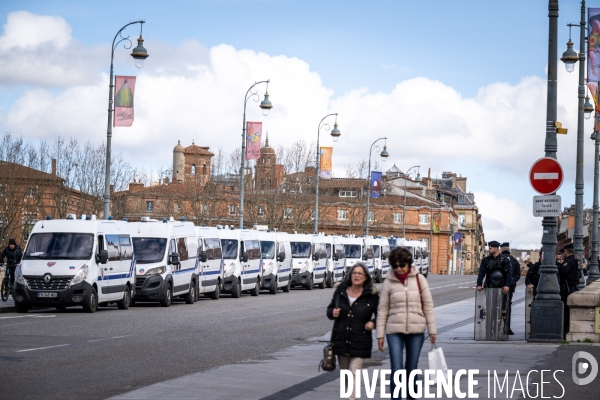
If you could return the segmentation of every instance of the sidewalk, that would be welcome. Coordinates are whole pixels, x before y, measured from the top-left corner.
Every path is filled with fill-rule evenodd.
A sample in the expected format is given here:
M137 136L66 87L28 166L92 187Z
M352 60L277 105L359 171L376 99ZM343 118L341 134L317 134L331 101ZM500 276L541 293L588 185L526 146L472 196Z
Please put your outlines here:
M317 372L317 367L325 344L318 341L330 338L328 333L321 338L314 338L305 343L266 356L260 360L249 360L236 364L219 367L209 371L198 373L156 384L114 397L116 399L169 399L182 398L229 399L233 397L240 399L280 400L289 399L309 400L340 399L339 369L330 373ZM478 383L475 393L480 394L479 398L488 398L487 372L496 371L503 376L508 371L511 389L516 373L523 375L522 384L526 387L525 376L531 369L546 369L549 362L555 358L559 344L530 344L525 341L525 321L524 286L519 286L513 298L512 328L515 333L508 342L482 342L473 340L473 330L474 298L435 308L439 347L443 348L449 369L479 369ZM371 375L374 369L389 368L388 352L380 353L374 344L373 357L365 364ZM419 368L426 369L428 365L427 354L431 346L426 342L420 357ZM461 388L466 391L467 379L462 379ZM497 393L498 397L507 398L506 394ZM375 398L379 398L379 386ZM362 398L367 398L363 389ZM514 398L521 393L517 391ZM582 400L588 397L578 397Z

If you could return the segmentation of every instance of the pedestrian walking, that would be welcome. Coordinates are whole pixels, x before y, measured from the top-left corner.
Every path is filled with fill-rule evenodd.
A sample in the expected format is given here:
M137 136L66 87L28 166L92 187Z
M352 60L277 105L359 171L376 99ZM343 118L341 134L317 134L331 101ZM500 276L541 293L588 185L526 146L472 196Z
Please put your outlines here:
M431 343L435 343L437 333L436 329L433 299L426 280L412 264L413 260L410 251L402 247L397 247L389 254L389 262L391 267L387 274L383 286L378 308L376 332L379 350L383 352L384 342L384 336L387 341L389 349L392 374L391 387L392 398L399 398L393 396L395 386L393 376L396 371L405 369L407 380L412 371L417 369L418 361L424 340L424 333L427 327ZM403 353L406 347L406 359L404 360Z
M509 288L508 311L508 335L515 335L511 328L511 323L512 301L513 295L516 289L516 285L520 278L520 271L521 269L520 264L516 258L511 255L510 252L509 242L504 242L501 246L501 255L506 258L508 258L511 265L511 273L512 279Z
M333 351L337 357L341 369L350 370L353 376L361 368L365 358L370 358L373 343L372 332L375 327L379 298L379 293L377 287L373 283L367 267L363 262L357 262L352 268L344 281L335 289L333 297L327 309L327 317L336 320L332 334ZM349 399L355 400L355 393L354 388Z

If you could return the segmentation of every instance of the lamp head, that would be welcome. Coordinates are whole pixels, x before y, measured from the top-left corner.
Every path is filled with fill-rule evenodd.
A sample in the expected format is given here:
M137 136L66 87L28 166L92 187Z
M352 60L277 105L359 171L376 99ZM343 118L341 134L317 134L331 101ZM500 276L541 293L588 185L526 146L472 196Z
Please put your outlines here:
M585 119L590 119L591 116L593 111L594 111L594 106L590 103L589 98L590 97L586 96L584 106L584 113Z
M143 45L144 40L140 34L140 36L138 40L138 44L133 50L131 54L131 55L135 60L135 64L137 68L141 68L143 65L145 59L149 56L147 52L147 51Z
M269 95L267 91L264 96L264 100L261 102L260 107L262 110L264 116L267 116L269 113L270 109L274 108L273 107L272 104L269 99Z
M330 134L332 137L334 142L338 142L337 141L341 135L341 133L338 127L337 121L336 123L335 121L334 127Z
M383 159L383 161L386 161L387 157L389 157L389 154L387 150L387 146L385 144L383 150L380 154L380 155Z
M422 180L420 174L421 173L417 173L417 175L415 179L416 182L421 182Z
M567 43L568 49L563 53L563 57L559 60L564 61L567 72L572 73L575 67L575 63L579 60L578 59L577 53L573 50L573 44L570 39Z

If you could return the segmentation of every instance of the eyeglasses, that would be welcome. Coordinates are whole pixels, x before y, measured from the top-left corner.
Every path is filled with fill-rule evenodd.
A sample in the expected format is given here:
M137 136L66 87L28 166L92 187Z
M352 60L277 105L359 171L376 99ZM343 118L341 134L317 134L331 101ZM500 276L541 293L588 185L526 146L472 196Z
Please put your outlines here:
M404 268L408 266L408 264L404 263L400 264L400 263L395 264L397 265L392 266L393 269L402 268Z
M360 272L352 272L351 275L358 276L367 276L364 273Z

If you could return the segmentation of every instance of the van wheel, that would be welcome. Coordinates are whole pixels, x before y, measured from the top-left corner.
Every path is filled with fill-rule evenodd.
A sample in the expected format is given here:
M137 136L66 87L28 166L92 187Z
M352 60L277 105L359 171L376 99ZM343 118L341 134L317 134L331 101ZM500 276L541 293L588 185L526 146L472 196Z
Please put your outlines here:
M239 279L238 280L236 286L231 294L231 297L234 298L240 298L241 296L241 283Z
M168 307L171 305L172 301L172 291L170 283L167 283L166 288L165 294L163 298L160 302L160 305L163 307Z
M21 304L22 303L15 303L15 308L17 313L27 313L30 308L29 306Z
M326 286L328 288L332 288L333 286L333 273L327 273Z
M86 302L85 302L83 306L83 310L87 313L94 313L97 311L98 307L97 297L97 293L95 288L92 288Z
M260 281L261 280L257 279L255 286L250 292L251 296L258 296L260 291Z
M192 282L191 280L189 289L188 291L184 297L186 304L193 304L195 301L195 284L193 280Z
M277 294L278 290L278 280L277 276L276 276L269 291L270 294L275 295Z
M314 284L313 279L312 274L309 279L309 282L305 285L307 286L305 286L307 290L313 290L314 286Z
M217 282L215 289L215 291L214 291L210 294L210 298L213 300L218 300L220 297L220 282Z
M325 289L326 281L326 277L323 277L322 281L318 285L319 289Z
M291 282L292 278L290 275L288 281L287 285L282 288L282 291L287 293L290 292L291 286Z
M123 298L116 303L118 308L118 309L127 310L129 307L131 303L131 292L128 286L124 293Z

